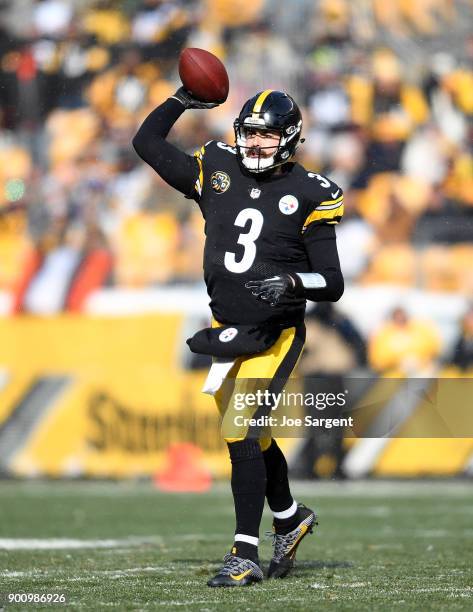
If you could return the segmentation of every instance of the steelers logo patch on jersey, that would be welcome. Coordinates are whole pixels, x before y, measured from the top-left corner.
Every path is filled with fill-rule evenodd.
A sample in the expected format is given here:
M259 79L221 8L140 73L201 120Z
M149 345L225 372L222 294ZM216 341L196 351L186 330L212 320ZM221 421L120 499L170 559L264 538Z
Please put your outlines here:
M230 176L226 173L222 171L215 171L211 176L211 186L214 191L219 194L223 193L227 191L230 185Z
M279 204L279 210L285 215L290 215L296 212L298 208L299 203L296 197L292 195L285 195L280 199Z
M219 340L222 342L228 342L234 339L238 333L238 330L235 328L231 328L231 327L226 329L219 334Z

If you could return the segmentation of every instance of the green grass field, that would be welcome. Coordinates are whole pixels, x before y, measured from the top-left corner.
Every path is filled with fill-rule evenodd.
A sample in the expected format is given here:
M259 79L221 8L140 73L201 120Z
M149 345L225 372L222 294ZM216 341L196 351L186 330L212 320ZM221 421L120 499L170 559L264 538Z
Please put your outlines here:
M76 483L20 483L0 481L0 593L67 593L68 605L41 606L48 609L193 610L473 610L473 498L471 484L466 482L352 483L315 483L295 485L296 498L314 507L320 515L318 532L306 538L298 552L298 564L291 577L238 589L209 589L205 580L214 573L230 544L233 530L233 507L228 484L218 484L211 493L203 495L165 495L144 484ZM266 567L271 554L271 542L263 540L259 553ZM264 514L262 532L270 528L270 515ZM30 609L34 606L22 604L10 609Z

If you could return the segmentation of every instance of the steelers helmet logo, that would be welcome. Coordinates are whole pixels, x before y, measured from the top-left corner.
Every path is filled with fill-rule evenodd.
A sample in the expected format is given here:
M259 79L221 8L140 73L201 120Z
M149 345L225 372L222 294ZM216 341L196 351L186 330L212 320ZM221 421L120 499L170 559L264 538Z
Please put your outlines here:
M211 176L211 186L214 191L219 194L223 193L227 191L230 185L230 178L228 174L222 171L215 171Z
M290 215L296 212L298 208L299 203L296 197L292 195L285 195L280 199L279 204L279 210L285 215Z
M234 339L238 333L238 329L230 327L222 331L219 335L219 340L222 342L228 342Z

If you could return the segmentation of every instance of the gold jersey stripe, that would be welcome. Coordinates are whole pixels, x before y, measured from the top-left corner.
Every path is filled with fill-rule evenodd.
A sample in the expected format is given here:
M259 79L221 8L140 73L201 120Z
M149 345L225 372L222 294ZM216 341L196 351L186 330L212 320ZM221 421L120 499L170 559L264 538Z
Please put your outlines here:
M195 188L199 195L201 195L202 191L203 181L203 167L201 157L199 154L195 154L196 158L199 165L199 176L195 184Z
M324 210L314 210L307 218L305 222L303 227L303 231L312 223L317 221L332 222L337 222L339 218L343 217L344 209L344 205L342 204L334 209Z
M194 156L198 158L198 159L202 159L205 153L205 145L202 145L202 147L194 152Z
M263 104L265 100L268 96L274 90L270 89L267 89L262 92L258 97L255 103L254 107L252 111L254 113L259 113Z
M333 205L338 203L342 201L344 196L342 194L341 196L334 200L328 200L321 202L317 205L317 207L324 206Z
M193 153L196 158L199 166L199 176L195 183L194 187L200 197L202 193L203 183L203 167L202 160L205 153L205 145L204 145Z

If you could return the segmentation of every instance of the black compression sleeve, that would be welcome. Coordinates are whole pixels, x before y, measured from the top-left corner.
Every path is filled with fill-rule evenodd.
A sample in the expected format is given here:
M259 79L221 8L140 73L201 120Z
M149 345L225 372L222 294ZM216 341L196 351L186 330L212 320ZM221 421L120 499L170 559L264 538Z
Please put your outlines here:
M304 297L309 300L316 301L338 301L344 292L344 282L341 270L336 243L336 239L335 228L331 225L322 224L324 225L315 225L308 228L303 237L305 247L311 266L312 271L321 274L324 278L326 282L326 287L318 289L306 289L304 292Z
M177 100L170 98L152 111L144 121L133 139L132 143L138 155L156 171L169 185L188 196L193 196L194 186L199 173L198 161L192 156L188 155L165 140L171 128L184 111L183 105Z

